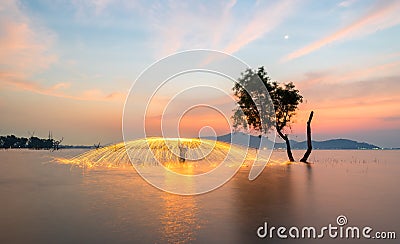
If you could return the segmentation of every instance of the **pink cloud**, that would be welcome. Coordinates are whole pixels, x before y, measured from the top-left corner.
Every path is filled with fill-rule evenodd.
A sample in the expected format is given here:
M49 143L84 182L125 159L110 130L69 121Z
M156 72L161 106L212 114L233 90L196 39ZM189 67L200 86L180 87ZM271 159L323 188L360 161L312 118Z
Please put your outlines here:
M396 25L400 23L400 15L398 14L400 11L400 1L391 1L390 4L385 4L388 3L383 1L378 4L386 3L383 5L374 6L371 11L368 12L364 15L349 25L321 39L302 48L291 53L282 59L284 61L288 61L304 56L321 48L333 42L338 41L342 39L349 38L362 35L366 35L374 32L380 29L384 29Z
M105 94L99 90L85 91L78 95L70 95L65 91L70 85L69 83L61 82L49 87L43 86L36 82L31 80L32 75L36 73L44 70L57 61L57 56L52 51L52 45L55 39L54 34L42 27L37 25L33 20L23 13L18 2L12 0L0 1L0 86L11 88L15 90L24 90L39 94L78 100L100 100L123 99L124 95L116 92L108 94Z
M84 91L77 95L76 94L72 95L66 92L65 89L70 87L70 84L61 82L49 87L45 87L37 83L31 81L27 81L18 77L18 75L14 75L9 73L0 73L0 80L3 83L0 83L0 87L7 87L12 89L19 90L29 91L38 94L56 97L71 99L76 100L95 101L120 100L121 101L125 98L125 94L118 92L114 92L106 94L101 91L96 89L92 90L88 90Z
M342 83L350 83L360 81L374 77L378 77L394 75L398 75L398 71L400 66L400 61L396 61L363 68L345 72L339 72L344 68L338 67L330 71L321 72L313 73L306 74L306 78L298 82L298 87L301 89L307 89L311 88L316 85L321 84L334 84L338 85Z
M57 60L57 56L52 53L50 49L54 40L54 35L42 27L36 27L34 22L21 11L19 5L16 1L7 0L0 3L0 33L3 33L0 37L0 72L12 72L16 73L20 76L26 77L30 75L46 68Z

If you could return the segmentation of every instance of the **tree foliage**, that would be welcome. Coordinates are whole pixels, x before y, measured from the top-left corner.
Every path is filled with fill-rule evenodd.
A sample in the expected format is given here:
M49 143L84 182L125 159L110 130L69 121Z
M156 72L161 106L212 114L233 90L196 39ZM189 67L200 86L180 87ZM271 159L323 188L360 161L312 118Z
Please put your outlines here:
M267 133L271 128L275 127L277 131L283 132L286 128L290 127L290 123L291 123L299 104L303 101L303 98L292 82L280 84L275 81L272 81L263 67L261 67L256 70L247 69L238 80L238 82L234 85L233 90L239 106L234 112L233 118L235 127L239 129L250 126L252 131L257 131L261 133ZM260 80L266 89L260 89ZM271 103L275 111L274 114L271 108ZM269 96L264 92L269 91ZM261 111L258 111L257 107L259 107Z
M299 94L299 90L295 89L295 85L291 82L285 84L279 85L274 81L272 90L270 92L274 107L275 111L276 121L276 127L277 131L281 131L288 127L292 121L293 117L294 116L299 104L303 101L303 97Z
M233 118L234 126L237 130L243 129L247 130L248 129L254 133L266 134L275 124L275 115L272 108L272 102L267 92L273 89L273 85L263 67L261 67L256 71L251 69L247 69L238 80L238 82L234 84L233 90L239 106L234 112Z

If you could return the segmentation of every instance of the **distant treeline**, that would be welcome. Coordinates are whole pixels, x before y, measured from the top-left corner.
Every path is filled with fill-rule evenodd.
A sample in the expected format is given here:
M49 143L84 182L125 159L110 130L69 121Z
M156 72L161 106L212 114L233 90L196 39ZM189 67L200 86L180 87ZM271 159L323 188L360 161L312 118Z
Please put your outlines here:
M33 136L29 138L21 137L17 137L14 135L9 135L5 136L0 136L0 148L8 149L9 148L22 148L37 149L58 150L62 139L58 141L53 139L54 138L43 139Z

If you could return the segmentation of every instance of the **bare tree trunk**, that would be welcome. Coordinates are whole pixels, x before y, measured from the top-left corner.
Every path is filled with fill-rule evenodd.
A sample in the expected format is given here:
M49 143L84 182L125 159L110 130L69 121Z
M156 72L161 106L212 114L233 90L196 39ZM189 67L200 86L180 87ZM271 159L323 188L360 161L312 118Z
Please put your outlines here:
M311 111L307 124L307 150L304 155L302 159L299 161L306 163L307 163L308 158L311 153L312 149L312 145L311 130L311 123L313 116L313 111Z
M291 149L290 142L287 135L285 135L279 130L277 130L278 133L281 138L285 141L286 145L287 154L290 162L294 162L295 161L292 154Z

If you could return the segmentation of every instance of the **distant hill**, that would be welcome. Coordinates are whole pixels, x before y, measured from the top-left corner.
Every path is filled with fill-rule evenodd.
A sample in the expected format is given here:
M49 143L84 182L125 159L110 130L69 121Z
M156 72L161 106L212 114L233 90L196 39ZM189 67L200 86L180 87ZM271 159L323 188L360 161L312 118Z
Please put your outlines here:
M330 139L332 140L318 141L313 141L313 148L316 149L381 149L381 148L375 145L364 142L358 142L353 140L345 139ZM291 145L293 149L306 149L307 147L307 142L305 141L298 142L296 141L291 141ZM279 147L286 148L284 144L285 143L277 143L277 147Z
M318 141L312 141L313 149L331 150L336 149L358 150L365 149L382 149L375 145L364 142L358 142L353 140L345 139L330 139L332 140ZM235 144L241 145L243 146L247 146L247 135L239 132L235 132L235 140L236 138ZM291 145L292 149L307 149L307 141L300 141L290 140ZM260 143L260 138L257 136L250 136L249 147L254 148L258 148ZM230 143L232 134L225 134L227 135L218 136L216 140ZM286 143L275 143L274 148L277 149L282 149L286 148ZM265 144L268 145L272 145L272 141L267 138L262 139L266 141Z

